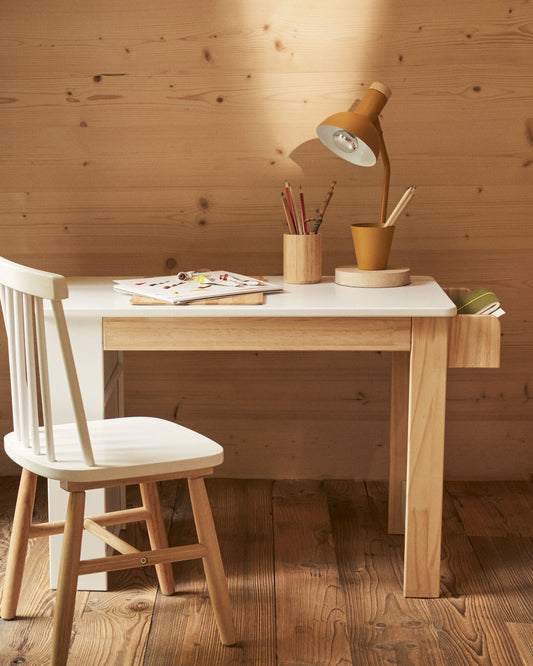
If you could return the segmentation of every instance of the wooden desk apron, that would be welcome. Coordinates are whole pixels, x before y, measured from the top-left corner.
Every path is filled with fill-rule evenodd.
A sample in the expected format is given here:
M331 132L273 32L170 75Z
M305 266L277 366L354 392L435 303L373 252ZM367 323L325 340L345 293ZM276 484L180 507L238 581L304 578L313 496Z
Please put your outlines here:
M147 349L161 351L179 350L184 351L353 351L408 351L411 344L411 321L409 317L386 318L326 317L182 317L177 319L165 317L139 317L125 318L104 317L103 322L103 342L104 350L138 351Z

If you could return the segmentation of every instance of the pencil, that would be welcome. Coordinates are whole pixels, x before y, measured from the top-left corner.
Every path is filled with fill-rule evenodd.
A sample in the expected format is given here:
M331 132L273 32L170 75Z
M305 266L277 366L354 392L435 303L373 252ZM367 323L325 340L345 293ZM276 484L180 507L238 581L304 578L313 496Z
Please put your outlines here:
M305 211L305 207L303 191L301 185L300 188L300 200L301 212L303 228L304 234L307 234L307 228Z
M288 201L283 192L281 192L282 203L290 233L292 234L296 233L295 227L292 218Z
M285 180L285 190L288 202L292 220L296 229L296 233L299 233L299 227L297 214L294 205L292 194L292 190L290 184Z
M392 212L389 216L384 225L386 227L394 225L395 221L398 219L405 209L414 195L416 188L415 186L410 186L404 193L400 200Z
M303 226L299 217L297 208L295 204L295 199L293 193L292 186L287 182L289 193L289 199L295 223L299 234L303 234L304 232Z

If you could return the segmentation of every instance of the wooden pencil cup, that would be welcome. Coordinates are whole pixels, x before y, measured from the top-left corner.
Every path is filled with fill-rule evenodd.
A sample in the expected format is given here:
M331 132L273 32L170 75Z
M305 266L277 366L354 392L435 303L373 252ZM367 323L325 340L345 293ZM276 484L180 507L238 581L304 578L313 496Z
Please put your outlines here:
M351 229L357 264L357 267L362 270L381 270L386 269L395 228L394 226L385 227L381 225L367 224L352 224Z
M322 263L322 242L320 234L308 234L304 235L284 234L283 243L283 272L285 283L302 284L317 283L321 281Z

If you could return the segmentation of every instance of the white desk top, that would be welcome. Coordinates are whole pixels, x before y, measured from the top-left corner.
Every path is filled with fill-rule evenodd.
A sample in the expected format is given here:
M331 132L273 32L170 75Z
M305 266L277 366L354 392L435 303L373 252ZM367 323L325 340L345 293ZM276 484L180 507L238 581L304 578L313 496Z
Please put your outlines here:
M266 295L263 305L130 305L130 295L115 292L112 287L114 281L109 277L69 278L69 298L63 303L68 318L79 316L126 317L193 317L241 316L246 317L329 317L447 317L456 316L456 307L432 277L411 277L411 285L389 288L361 288L336 285L333 277L324 277L320 283L303 285L284 284L282 277L265 277L270 282L282 285L285 291Z

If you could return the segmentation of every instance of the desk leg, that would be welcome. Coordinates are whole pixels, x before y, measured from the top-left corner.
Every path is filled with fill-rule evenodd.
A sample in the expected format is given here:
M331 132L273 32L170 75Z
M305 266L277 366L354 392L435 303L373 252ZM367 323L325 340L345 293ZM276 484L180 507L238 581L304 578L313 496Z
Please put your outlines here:
M405 528L405 490L407 459L408 418L409 392L409 367L410 359L409 352L392 352L391 382L391 402L389 483L388 534L404 534Z
M412 318L412 344L410 362L410 376L407 467L404 577L404 596L409 597L439 597L440 581L444 439L447 366L447 346L448 322L446 318Z

